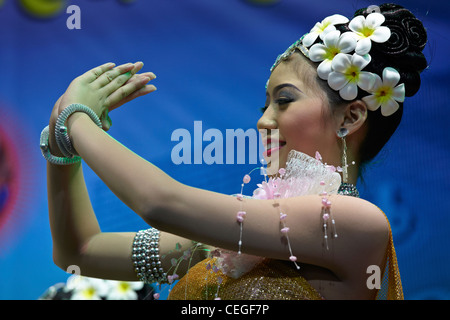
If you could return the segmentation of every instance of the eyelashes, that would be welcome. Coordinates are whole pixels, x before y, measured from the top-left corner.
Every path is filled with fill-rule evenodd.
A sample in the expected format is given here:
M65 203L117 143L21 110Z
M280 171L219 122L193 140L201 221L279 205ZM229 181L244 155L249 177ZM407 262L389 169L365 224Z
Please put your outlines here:
M282 98L275 100L275 103L279 105L284 105L294 101L294 99L290 98Z
M288 90L280 90L276 95L277 99L274 99L274 103L280 107L282 107L279 109L285 109L289 103L293 102L296 100L297 96ZM267 94L267 99L263 108L260 108L260 110L263 114L266 111L270 104L270 98Z
M294 99L290 98L282 98L275 100L275 103L280 106L284 106L294 101ZM268 106L265 106L259 109L263 113L267 110Z

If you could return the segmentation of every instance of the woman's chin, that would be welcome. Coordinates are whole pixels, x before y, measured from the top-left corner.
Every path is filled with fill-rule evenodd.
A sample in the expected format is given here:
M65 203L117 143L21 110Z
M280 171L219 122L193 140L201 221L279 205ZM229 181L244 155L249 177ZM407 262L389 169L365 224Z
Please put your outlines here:
M277 150L270 150L270 152L265 153L264 158L264 159L267 164L267 169L266 171L268 176L273 176L278 174L279 169L285 166L286 161L287 160L283 158L284 156L285 150L284 146L277 148Z

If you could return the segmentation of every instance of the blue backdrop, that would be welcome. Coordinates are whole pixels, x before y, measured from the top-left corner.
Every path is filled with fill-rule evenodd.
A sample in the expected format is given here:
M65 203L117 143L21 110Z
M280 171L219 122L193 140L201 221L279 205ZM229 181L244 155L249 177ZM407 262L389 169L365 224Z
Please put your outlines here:
M159 77L153 82L159 90L111 113L113 123L111 135L182 182L195 186L225 193L239 192L241 179L254 165L175 165L171 160L171 151L176 143L170 140L172 132L181 127L193 132L194 120L202 121L203 129L254 129L265 99L265 84L275 58L318 21L331 14L340 13L350 18L356 9L375 3L357 0L273 1L273 5L262 5L262 1L237 0L217 1L207 0L65 1L49 1L57 7L45 7L45 1L7 1L0 1L0 230L0 299L36 299L51 285L66 280L68 275L53 264L51 239L48 221L45 164L38 146L40 132L47 123L52 106L74 77L97 65L111 61L118 63L143 60L146 70L152 71ZM450 47L449 4L442 1L396 1L412 10L424 23L428 30L429 42L425 52L431 66L424 72L421 92L406 102L404 119L392 140L365 174L365 184L359 183L362 196L376 203L387 213L392 225L406 299L450 299L449 247L450 205L447 197L450 190L450 142L447 130L450 117L448 98L450 64L446 55ZM134 231L147 227L140 219L117 199L85 165L86 178L92 201L103 231ZM81 29L68 29L66 22L72 16L65 11L70 3L80 7Z

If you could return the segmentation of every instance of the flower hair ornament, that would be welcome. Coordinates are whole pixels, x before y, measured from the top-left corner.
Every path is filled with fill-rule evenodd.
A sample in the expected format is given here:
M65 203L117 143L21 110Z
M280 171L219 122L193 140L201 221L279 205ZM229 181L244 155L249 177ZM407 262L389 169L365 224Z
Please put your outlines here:
M332 89L339 92L341 98L348 101L356 99L361 89L368 94L361 99L366 103L369 110L374 111L380 108L382 116L390 116L399 109L399 102L403 103L405 96L405 84L399 84L400 78L399 72L391 67L387 67L382 70L382 77L375 73L363 70L371 63L372 58L370 54L372 43L385 43L391 38L391 31L389 27L381 25L385 22L385 17L380 12L372 12L366 16L358 15L350 21L346 17L337 14L330 16L319 22L306 34L288 48L283 54L279 55L271 69L271 73L279 63L286 59L294 52L298 50L313 62L318 63L317 72L320 79L325 80ZM335 27L347 23L349 31L341 32Z

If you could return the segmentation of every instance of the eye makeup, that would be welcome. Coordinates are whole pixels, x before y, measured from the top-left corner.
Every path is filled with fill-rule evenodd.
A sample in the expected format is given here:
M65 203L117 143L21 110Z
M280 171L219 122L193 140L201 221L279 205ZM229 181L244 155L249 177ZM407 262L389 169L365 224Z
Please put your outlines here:
M294 91L298 91L299 93L303 93L302 91L292 84L288 83L284 83L277 86L273 89L273 93L274 97L278 97L274 99L274 102L280 106L282 106L294 101L297 99L297 95ZM267 96L266 102L264 107L260 109L263 114L266 111L270 104L270 95L267 91L266 97Z

